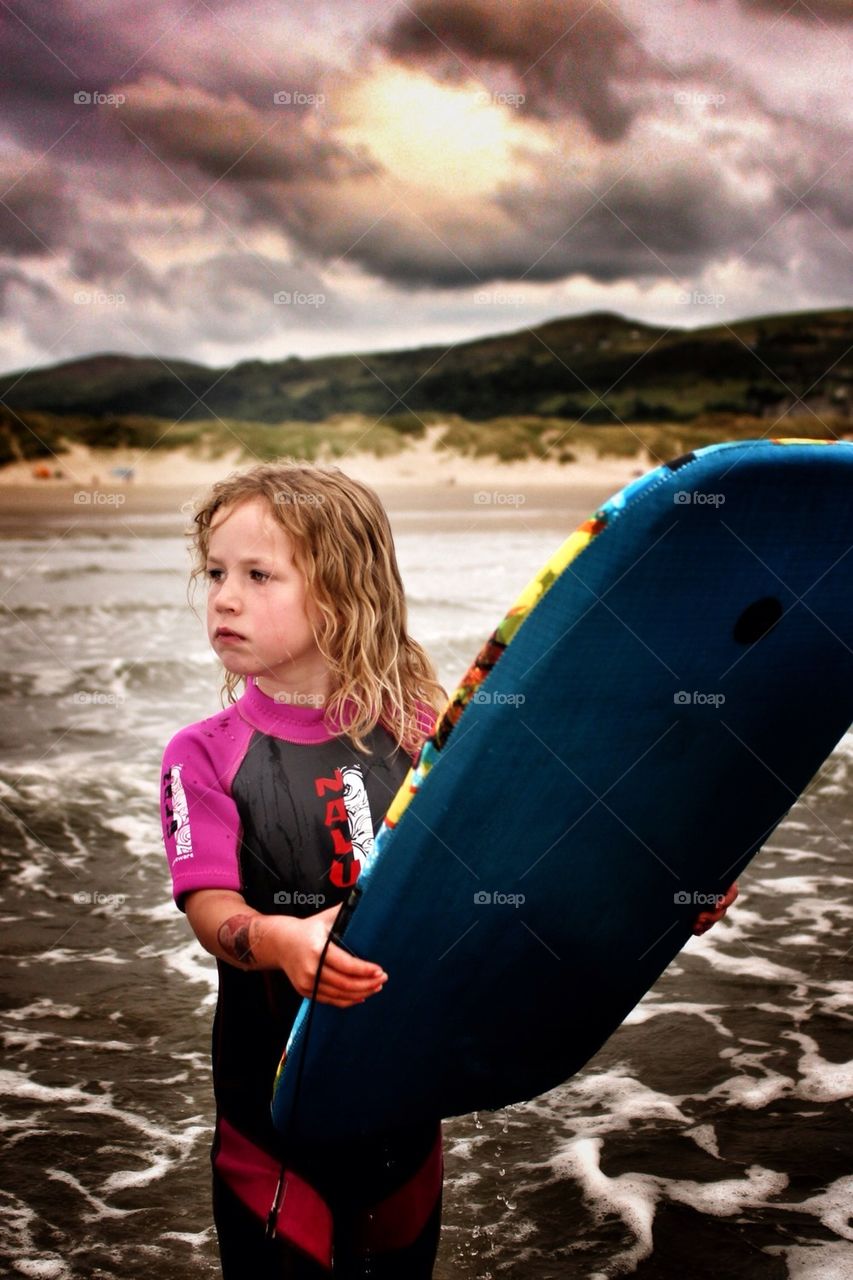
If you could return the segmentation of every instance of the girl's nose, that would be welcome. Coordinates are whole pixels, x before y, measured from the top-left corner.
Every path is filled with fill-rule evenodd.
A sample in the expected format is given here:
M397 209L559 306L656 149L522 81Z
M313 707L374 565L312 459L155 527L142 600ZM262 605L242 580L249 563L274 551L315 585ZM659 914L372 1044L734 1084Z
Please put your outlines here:
M236 587L226 579L221 585L217 594L216 603L217 610L224 611L232 611L239 608L239 593Z

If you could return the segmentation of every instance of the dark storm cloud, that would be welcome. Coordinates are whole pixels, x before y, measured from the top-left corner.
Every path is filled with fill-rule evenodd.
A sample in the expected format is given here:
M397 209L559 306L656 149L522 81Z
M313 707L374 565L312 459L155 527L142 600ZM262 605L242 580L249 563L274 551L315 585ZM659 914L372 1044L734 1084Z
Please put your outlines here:
M272 90L260 112L231 92L219 96L198 88L181 88L159 79L151 78L127 88L127 101L116 110L110 123L114 129L126 128L132 138L139 138L163 161L189 163L208 175L234 183L250 180L292 181L301 177L329 178L358 169L351 154L322 139L309 138L300 126L300 109L286 103L275 104Z
M270 41L252 40L240 26L240 8L258 21L256 6L219 1L193 4L177 1L140 7L115 1L108 18L88 21L72 0L20 0L4 17L4 74L0 83L3 129L18 149L0 168L0 251L33 259L66 256L71 277L111 290L132 285L134 295L168 302L173 282L140 259L130 243L139 230L156 246L166 226L147 233L145 203L173 207L175 232L186 235L196 196L217 184L202 212L201 232L214 238L230 229L239 238L240 202L228 194L244 183L257 186L336 176L359 167L349 152L337 148L316 131L310 138L302 125L314 108L299 99L316 91L320 76L316 59L282 36L283 20L270 29ZM101 222L90 201L95 194L101 206L129 209L127 218ZM116 105L74 101L79 94L123 97ZM275 103L276 92L296 100L286 105Z
M652 73L652 63L623 19L607 5L589 4L587 0L422 0L401 10L379 43L387 53L407 63L418 62L439 69L454 79L469 77L474 68L494 93L508 89L500 77L502 68L510 72L526 96L525 109L545 119L576 111L603 142L623 137L638 110L624 91L626 81Z
M0 251L18 255L39 257L50 253L55 247L65 243L73 221L74 207L60 175L42 167L35 167L28 172L28 164L6 164L0 164Z
M91 154L94 134L100 159L125 150L117 134L88 128L97 112L75 110L75 92L129 93L129 87L151 74L171 81L175 91L193 85L223 98L231 93L257 109L269 107L276 88L313 89L322 74L317 60L302 53L295 41L283 50L246 39L239 26L239 5L230 0L200 0L195 4L174 0L142 6L117 4L88 20L73 0L54 0L49 6L38 0L20 0L4 14L4 71L0 86L0 108L6 127L24 146L51 146L71 123L75 126L63 144L64 155Z
M134 26L116 18L111 22L86 22L74 13L71 0L56 0L50 5L23 0L4 14L4 72L0 86L0 105L6 130L14 134L19 143L37 150L51 146L67 130L71 129L62 145L62 155L74 155L87 146L85 126L81 136L79 126L88 124L85 113L75 109L74 94L79 91L104 91L124 74L137 56Z
M742 200L735 188L725 189L712 162L696 160L690 168L674 160L660 173L652 191L639 173L608 190L615 173L591 186L562 174L556 158L544 165L536 183L530 182L500 196L491 211L482 210L465 222L458 218L451 232L425 209L426 222L389 218L361 235L345 204L301 219L301 240L320 257L342 254L357 240L351 256L372 274L399 285L463 288L501 280L555 281L582 274L602 283L700 274L710 260L746 253L785 209L783 191L759 206ZM781 266L780 245L772 237L760 247L758 258ZM429 235L430 224L441 234ZM308 197L302 192L303 209Z

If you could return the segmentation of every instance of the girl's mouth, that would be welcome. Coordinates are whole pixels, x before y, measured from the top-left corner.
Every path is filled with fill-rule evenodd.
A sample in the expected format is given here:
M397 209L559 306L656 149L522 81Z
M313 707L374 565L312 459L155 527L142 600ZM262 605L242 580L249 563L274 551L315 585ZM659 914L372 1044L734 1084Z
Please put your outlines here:
M220 627L215 631L214 639L221 640L232 640L241 641L245 639L243 636L233 631L226 627Z

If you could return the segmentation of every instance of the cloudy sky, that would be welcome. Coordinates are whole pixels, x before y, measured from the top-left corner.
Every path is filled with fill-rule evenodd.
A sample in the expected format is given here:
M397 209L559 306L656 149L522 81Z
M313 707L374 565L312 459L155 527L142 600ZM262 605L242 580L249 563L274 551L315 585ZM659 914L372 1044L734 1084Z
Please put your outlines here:
M300 5L251 0L3 0L0 160L0 370L20 369L103 351L192 359L223 367L242 360L452 342L596 309L614 310L649 322L692 326L763 313L849 304L853 277L850 66L853 5L847 0L303 0Z

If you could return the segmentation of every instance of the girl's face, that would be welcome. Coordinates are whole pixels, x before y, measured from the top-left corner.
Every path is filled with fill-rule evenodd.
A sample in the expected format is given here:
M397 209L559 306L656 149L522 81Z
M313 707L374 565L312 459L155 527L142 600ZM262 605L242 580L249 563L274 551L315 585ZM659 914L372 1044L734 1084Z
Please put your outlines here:
M262 685L319 693L325 691L327 668L314 639L310 620L319 616L307 596L304 576L294 563L292 539L275 519L265 499L257 496L219 509L211 525L206 572L208 583L207 625L210 644L230 673L260 676Z

